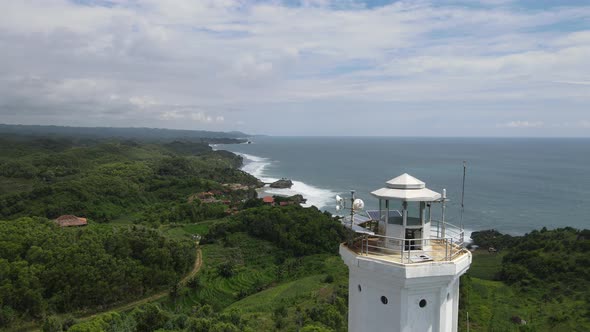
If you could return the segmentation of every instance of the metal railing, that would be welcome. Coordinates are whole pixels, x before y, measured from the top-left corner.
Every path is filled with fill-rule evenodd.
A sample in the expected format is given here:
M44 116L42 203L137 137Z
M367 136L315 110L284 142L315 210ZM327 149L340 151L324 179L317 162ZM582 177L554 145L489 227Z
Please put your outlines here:
M464 235L463 230L449 223L445 223L444 228L445 237L442 237L441 229L437 225L431 224L431 237L426 239L413 239L399 238L381 235L372 235L364 234L352 240L348 243L348 248L361 255L372 256L379 256L383 259L404 264L408 264L432 261L451 261L466 250L463 245Z
M430 225L430 234L432 238L450 238L454 239L457 244L464 245L464 230L460 227L445 221L444 223L441 221L435 220L431 220Z

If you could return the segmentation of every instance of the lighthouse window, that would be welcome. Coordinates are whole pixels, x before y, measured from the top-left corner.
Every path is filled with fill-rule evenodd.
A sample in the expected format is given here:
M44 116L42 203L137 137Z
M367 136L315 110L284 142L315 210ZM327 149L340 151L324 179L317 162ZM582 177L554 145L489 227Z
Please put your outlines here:
M407 205L407 225L417 226L422 224L421 223L420 215L421 213L420 202L408 202Z
M362 290L360 283L358 286L358 291L361 292Z
M427 301L425 299L421 299L423 300L420 300L419 305L422 309L423 308L427 305Z
M381 301L383 304L387 304L388 302L388 301L387 297L383 296L381 296Z

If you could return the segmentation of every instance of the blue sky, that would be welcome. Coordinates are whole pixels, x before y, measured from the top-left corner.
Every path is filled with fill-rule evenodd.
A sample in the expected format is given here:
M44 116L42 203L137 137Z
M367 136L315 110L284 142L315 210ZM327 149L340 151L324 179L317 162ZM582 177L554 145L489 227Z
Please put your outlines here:
M590 136L590 3L583 1L442 0L438 1L276 0L257 1L239 0L75 0L11 0L3 2L0 18L0 123L80 125L84 126L142 126L186 129L231 130L277 135L478 136Z

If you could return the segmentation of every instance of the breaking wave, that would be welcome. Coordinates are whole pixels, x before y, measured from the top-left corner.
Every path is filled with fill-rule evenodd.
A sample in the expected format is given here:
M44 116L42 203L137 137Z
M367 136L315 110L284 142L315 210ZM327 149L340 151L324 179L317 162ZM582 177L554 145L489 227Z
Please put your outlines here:
M293 185L290 189L281 189L266 187L262 188L265 194L272 195L290 196L298 194L302 195L308 201L301 206L308 207L313 205L320 209L327 207L332 202L336 192L326 189L316 187L297 180L292 179ZM237 153L244 158L244 165L241 169L266 183L271 183L280 179L267 176L266 171L267 167L272 164L272 161L267 158L260 157L242 153Z

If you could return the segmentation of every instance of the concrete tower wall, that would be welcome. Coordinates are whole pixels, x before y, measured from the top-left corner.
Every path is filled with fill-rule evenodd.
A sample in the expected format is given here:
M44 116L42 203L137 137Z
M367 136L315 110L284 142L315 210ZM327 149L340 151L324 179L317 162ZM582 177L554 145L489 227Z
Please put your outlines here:
M401 327L400 323L402 319L401 314L401 288L397 287L393 287L383 278L376 278L369 276L366 272L356 267L351 267L349 277L349 331L367 331L367 327L374 331L400 331ZM386 304L383 303L381 297L388 299Z
M359 256L342 246L340 250L341 256L349 268L349 332L375 331L410 332L414 331L445 332L457 331L458 306L459 298L459 278L467 269L471 261L471 256L467 255L455 262L447 262L443 264L422 263L415 265L392 264Z

